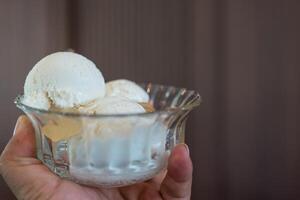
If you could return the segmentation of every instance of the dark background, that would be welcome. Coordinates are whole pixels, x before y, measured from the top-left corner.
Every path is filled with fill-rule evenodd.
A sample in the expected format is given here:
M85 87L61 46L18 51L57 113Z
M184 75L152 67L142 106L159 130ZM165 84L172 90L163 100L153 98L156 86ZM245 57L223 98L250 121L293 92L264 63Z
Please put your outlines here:
M16 1L0 0L0 132L0 150L1 152L12 134L16 118L20 113L13 103L14 98L21 92L26 75L34 64L43 57L52 52L71 48L95 61L107 80L124 77L139 82L152 82L185 87L199 91L204 101L200 108L193 112L187 124L186 140L190 147L194 165L193 200L259 200L300 199L300 116L300 47L300 0L105 0L68 0L38 0ZM0 198L9 200L14 198L2 179L0 179Z

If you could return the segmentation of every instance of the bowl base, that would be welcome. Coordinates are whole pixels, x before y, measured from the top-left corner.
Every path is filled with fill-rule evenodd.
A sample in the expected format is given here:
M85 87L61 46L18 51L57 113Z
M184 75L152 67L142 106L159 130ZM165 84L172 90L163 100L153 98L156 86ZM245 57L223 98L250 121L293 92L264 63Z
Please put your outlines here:
M63 163L54 162L50 155L43 154L42 161L51 171L62 178L81 184L98 188L102 187L106 188L117 187L121 187L138 183L148 180L152 178L157 174L166 168L167 164L167 158L170 153L166 153L163 159L162 157L160 162L155 160L145 163L138 162L128 167L122 168L102 168L102 169L90 167L73 167Z

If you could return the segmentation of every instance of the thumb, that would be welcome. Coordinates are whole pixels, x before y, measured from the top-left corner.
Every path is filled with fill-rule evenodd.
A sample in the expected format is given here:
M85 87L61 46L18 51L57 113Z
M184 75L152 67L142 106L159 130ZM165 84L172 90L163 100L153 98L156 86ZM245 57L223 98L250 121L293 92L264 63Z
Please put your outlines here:
M2 153L0 157L0 173L4 179L7 184L15 195L20 199L26 199L25 197L28 192L32 190L36 187L41 187L36 183L39 183L35 180L39 180L43 185L46 185L46 181L42 181L45 180L49 181L53 176L46 167L42 166L40 161L35 158L35 145L34 130L29 120L26 116L20 116L17 122L13 136L10 140Z
M34 130L29 119L25 116L23 115L18 118L15 128L13 136L8 143L3 152L1 156L1 161L2 159L7 160L13 160L17 158L24 157L35 157L35 145Z
M168 171L166 176L162 183L161 188L161 193L164 199L168 200L179 199L186 200L190 199L191 194L192 176L192 163L189 154L188 146L184 144L178 144L173 150L169 158Z

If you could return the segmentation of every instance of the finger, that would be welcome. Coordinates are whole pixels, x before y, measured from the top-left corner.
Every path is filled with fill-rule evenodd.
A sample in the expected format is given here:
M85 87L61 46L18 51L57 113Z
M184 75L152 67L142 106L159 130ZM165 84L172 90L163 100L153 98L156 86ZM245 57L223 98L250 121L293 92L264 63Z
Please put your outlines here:
M159 190L162 182L166 176L167 172L167 170L163 170L156 175L156 176L151 179L145 182L150 184L152 185Z
M35 157L35 145L34 130L31 124L31 123L27 117L23 115L18 118L14 132L13 136L10 140L3 152L1 156L8 160L21 157Z
M40 190L47 185L54 187L57 182L58 178L47 169L39 160L35 158L35 145L34 130L28 118L24 116L20 116L18 120L15 129L14 134L5 148L0 158L0 173L3 177L7 184L11 189L16 196L21 199L25 199L25 196L33 196L39 193L35 192Z
M179 199L185 200L190 199L191 194L192 176L192 163L189 155L189 151L187 145L183 144L178 144L173 150L170 156L168 166L168 171L166 176L162 183L160 191L164 199L168 200Z

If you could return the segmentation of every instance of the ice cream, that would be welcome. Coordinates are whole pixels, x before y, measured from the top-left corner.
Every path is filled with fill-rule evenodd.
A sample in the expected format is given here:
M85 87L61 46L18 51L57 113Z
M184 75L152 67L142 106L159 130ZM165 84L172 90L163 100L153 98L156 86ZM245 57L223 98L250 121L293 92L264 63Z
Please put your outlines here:
M37 63L29 73L26 79L24 87L24 94L23 103L29 106L46 110L50 110L88 114L92 115L97 114L106 114L110 115L117 114L129 114L151 112L155 109L148 103L149 97L146 91L134 82L123 79L111 81L105 84L102 74L93 62L81 55L71 52L57 52L45 57ZM81 122L77 120L73 119L58 118L56 117L44 125L42 129L43 133L50 139L55 142L63 139L67 139L76 135L80 134L81 128ZM96 131L99 136L99 131L107 133L112 132L120 132L114 128L110 130L109 126L120 126L118 127L132 126L131 121L119 119L117 121L108 119L110 120L101 120L96 122L96 128L93 127L89 130ZM125 134L130 129L121 128Z
M121 79L112 81L106 83L106 95L104 95L110 97L114 96L127 98L133 101L140 102L148 102L149 100L149 96L147 92L145 90L135 83L131 81L124 79Z
M144 107L136 102L128 100L128 99L122 97L114 96L116 97L111 96L110 97L106 97L99 99L84 106L79 107L79 111L82 113L95 114L123 114L144 113L145 111Z
M23 103L32 107L48 110L59 110L77 112L91 114L125 114L133 113L150 112L154 111L153 107L147 103L149 100L149 96L145 90L131 80L121 79L108 82L105 84L102 74L93 62L78 54L70 52L57 52L45 57L37 63L29 73L26 79L24 87L24 96Z
M116 80L105 83L102 74L93 62L78 54L69 52L58 52L45 57L35 65L28 75L25 81L23 103L29 106L46 110L60 112L49 114L45 111L39 116L39 127L37 133L40 143L42 151L40 155L47 155L39 159L50 159L55 166L55 174L68 169L67 174L85 184L98 185L120 185L147 179L151 177L164 167L167 154L165 150L168 130L158 114L140 115L136 114L155 111L154 107L149 102L149 95L144 89L134 82L124 79Z
M45 57L37 63L29 73L26 79L24 87L24 103L32 107L49 110L51 107L64 108L70 108L87 103L98 98L102 98L105 94L105 83L101 72L92 61L78 54L71 52L57 52Z

